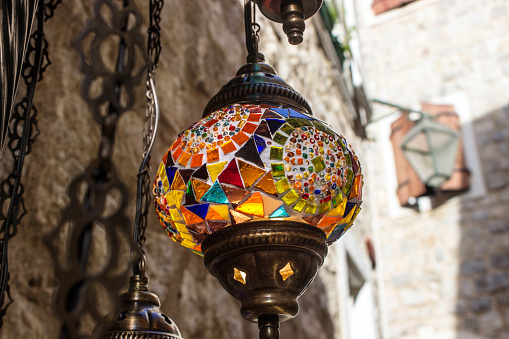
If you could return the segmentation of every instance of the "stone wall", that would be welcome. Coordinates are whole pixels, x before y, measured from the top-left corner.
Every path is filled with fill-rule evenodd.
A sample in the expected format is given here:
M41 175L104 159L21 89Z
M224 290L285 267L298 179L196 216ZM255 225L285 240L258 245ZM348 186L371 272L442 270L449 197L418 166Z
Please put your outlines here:
M4 338L57 338L59 331L59 323L51 304L57 287L50 256L41 239L58 224L61 210L68 204L67 189L71 179L83 171L97 152L100 132L98 125L93 121L77 90L82 76L78 70L77 54L71 46L71 39L78 35L90 13L92 1L63 1L45 27L52 64L37 89L36 100L40 133L32 152L27 158L23 177L27 214L23 219L17 235L9 244L11 292L15 301L8 309L0 335ZM160 129L153 153L152 167L157 169L159 161L178 133L200 118L207 102L244 62L246 52L243 42L243 1L235 0L208 1L189 0L185 1L166 1L162 15L162 39L163 49L156 79L161 111ZM202 259L169 240L153 213L150 217L147 238L148 273L151 290L160 296L163 311L175 320L185 338L215 339L257 338L257 326L243 320L239 313L239 304L227 294L205 268ZM280 26L262 20L261 49L283 77L309 100L317 117L325 120L346 136L362 158L362 143L351 131L344 102L336 85L328 62L321 49L312 23L308 23L304 43L298 47L289 46ZM340 338L340 307L335 256L331 258L301 300L302 311L297 319L282 324L282 336L296 338ZM141 136L144 113L144 89L140 87L136 107L121 118L116 139L114 155L119 175L131 190L130 219L134 217L134 195L137 171L141 157ZM361 213L352 236L369 232L368 216ZM140 0L137 4L147 13L147 2ZM2 178L7 173L3 165Z
M364 74L371 97L419 110L421 103L453 104L459 112L467 157L467 166L471 171L471 190L435 208L417 212L400 208L396 200L394 161L389 141L390 123L396 116L381 121L370 128L371 136L375 138L369 157L376 178L377 226L382 298L382 317L387 338L507 338L509 331L509 306L507 300L509 289L509 240L507 212L509 191L507 154L509 117L508 101L505 89L509 84L509 43L507 15L509 0L485 1L421 0L376 16L372 13L370 0L356 2ZM394 110L376 105L375 117Z

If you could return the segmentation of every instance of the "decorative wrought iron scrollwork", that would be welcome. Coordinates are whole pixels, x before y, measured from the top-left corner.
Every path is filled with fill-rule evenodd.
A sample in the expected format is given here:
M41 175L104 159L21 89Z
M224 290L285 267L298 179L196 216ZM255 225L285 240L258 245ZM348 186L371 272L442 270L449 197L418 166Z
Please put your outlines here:
M112 159L117 123L121 115L133 107L135 87L140 83L147 59L144 43L144 35L140 32L142 17L133 0L116 1L112 0L95 0L93 7L93 14L80 34L73 42L78 52L80 68L84 74L80 90L93 117L101 126L101 137L98 154L84 173L76 177L69 187L70 205L63 210L61 221L55 230L46 238L55 261L55 275L60 283L56 298L56 309L63 322L62 338L80 338L88 335L91 328L86 326L88 321L99 325L105 315L118 307L118 295L129 274L130 250L134 247L129 219L126 213L128 198L128 188L118 177ZM90 258L90 250L100 240L92 234L97 229L103 229L108 247L107 255L101 259L103 263L100 270L92 274L90 267L92 261L99 258ZM63 252L64 262L59 259L62 246L52 242L63 234L66 240ZM117 43L115 63L109 57L108 51ZM99 309L98 304L104 304L105 298L109 303L109 309ZM114 208L109 208L108 201L113 203ZM145 58L140 61L137 57L141 55ZM127 261L123 256L127 253Z
M60 0L46 2L40 1L37 8L36 19L36 30L32 33L28 42L23 63L20 74L25 83L26 93L22 100L14 106L7 132L7 146L11 152L13 161L13 170L0 184L0 223L0 319L0 328L3 323L3 317L6 313L13 300L10 294L10 288L8 283L10 275L8 269L8 245L11 238L16 235L18 226L26 212L23 195L24 189L21 178L25 156L31 152L32 144L39 133L37 125L37 110L33 102L37 82L41 80L46 69L51 64L48 54L48 44L44 36L44 22L51 17Z

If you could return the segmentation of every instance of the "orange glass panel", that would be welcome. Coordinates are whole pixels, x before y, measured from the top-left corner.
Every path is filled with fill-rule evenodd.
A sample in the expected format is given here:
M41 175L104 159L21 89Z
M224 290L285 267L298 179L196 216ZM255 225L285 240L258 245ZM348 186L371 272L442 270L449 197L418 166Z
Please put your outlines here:
M181 206L181 211L185 221L186 225L191 224L202 222L204 221L204 220L195 214L188 210L183 206Z
M215 162L219 160L219 152L218 148L214 148L212 149L207 151L207 162L210 163Z
M246 133L251 134L256 130L257 126L256 124L250 123L246 123L242 129L243 132Z
M255 166L249 164L239 159L238 160L238 164L240 173L242 177L245 187L247 188L249 187L261 177L265 172L265 171Z
M191 179L194 190L196 200L199 201L203 196L209 189L211 186L206 183L199 180L193 179Z
M184 151L180 157L178 161L182 166L187 166L187 164L191 158L191 155L193 154Z
M264 207L262 197L260 193L261 192L254 192L247 200L236 208L236 211L251 215L262 217L264 216Z
M230 210L230 212L232 224L236 224L246 222L252 219L251 217L235 211L234 210Z
M258 182L255 186L255 187L260 189L267 193L272 195L277 196L277 192L271 172L267 172Z
M219 214L222 218L222 219L227 220L229 219L229 205L210 205L209 207L209 211L212 210L213 210Z
M175 161L177 161L177 160L180 156L182 152L183 151L181 147L179 146L174 152L173 150L172 156Z
M236 143L236 144L240 146L244 144L249 138L249 136L248 136L241 131L242 132L240 132L230 138Z
M231 140L220 146L225 154L227 154L236 150L238 150L237 149L233 142Z
M175 178L172 184L171 189L174 190L185 190L186 188L186 186L180 174L178 172L175 174Z
M334 217L324 216L324 217L317 226L320 228L324 228L331 225L336 223L342 219L342 217Z
M196 154L192 156L191 165L191 167L198 167L202 165L203 163L203 154Z

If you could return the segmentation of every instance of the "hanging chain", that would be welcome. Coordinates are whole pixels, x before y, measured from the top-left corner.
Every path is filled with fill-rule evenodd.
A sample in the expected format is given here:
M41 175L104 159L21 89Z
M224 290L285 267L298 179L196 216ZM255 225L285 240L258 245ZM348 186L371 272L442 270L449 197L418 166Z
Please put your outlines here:
M23 195L24 189L21 179L25 157L31 152L33 142L39 133L37 122L37 110L33 102L37 82L41 80L46 69L51 64L48 54L48 44L44 35L44 24L53 14L60 0L47 1L39 0L36 16L37 24L34 28L35 32L31 34L27 48L22 68L22 75L26 88L25 96L14 108L7 133L8 138L7 145L12 154L13 164L12 172L0 184L0 268L0 329L3 324L3 320L8 308L13 302L10 292L10 287L8 283L10 276L8 269L8 242L17 234L17 228L26 212Z
M151 203L150 160L150 155L157 132L159 117L159 110L155 86L155 75L162 46L160 38L160 29L161 11L164 4L164 0L150 0L150 21L148 32L147 53L149 58L148 62L146 86L147 88L146 94L147 102L144 128L143 135L143 154L138 175L136 203L136 212L133 236L141 255L140 259L133 267L134 274L144 274L144 248L146 239L145 234L147 227L147 220Z
M247 62L264 62L264 55L258 52L259 37L260 25L256 21L256 6L252 0L245 0L244 8L245 24L245 31L246 45L248 53Z
M126 248L134 248L129 218L126 213L129 198L127 186L118 178L112 157L118 119L134 105L135 91L145 71L144 65L147 59L143 34L141 32L142 17L133 0L96 0L93 6L93 17L88 20L84 29L73 42L79 56L80 67L84 74L81 86L81 94L85 100L93 117L101 126L101 136L98 154L85 171L74 179L69 186L70 205L63 210L61 219L55 230L45 238L55 262L55 276L60 282L56 297L56 309L63 322L61 338L81 338L88 335L92 329L86 327L89 319L98 324L104 324L103 319L106 314L115 310L119 305L118 297L127 279L130 270L126 266ZM98 48L112 36L120 39L115 70L107 68L103 61L109 57ZM90 256L91 247L108 246L108 256L95 259L102 261L100 271L92 273L89 267L94 265ZM91 90L95 81L102 81L101 92L92 97ZM93 237L93 231L99 227L104 231L105 237ZM54 244L60 234L64 234L66 238L65 244ZM111 14L108 22L101 14L106 6ZM104 305L104 299L108 299L107 304L112 305L111 309L106 310L98 305ZM59 254L64 249L65 262L61 262ZM145 58L141 61L136 58L137 54ZM105 238L106 244L101 243Z

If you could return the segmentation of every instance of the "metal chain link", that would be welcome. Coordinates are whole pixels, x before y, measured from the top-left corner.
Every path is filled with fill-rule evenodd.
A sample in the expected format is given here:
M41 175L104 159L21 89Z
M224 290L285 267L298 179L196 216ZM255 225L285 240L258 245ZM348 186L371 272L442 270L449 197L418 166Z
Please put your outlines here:
M160 37L160 29L161 11L164 4L164 0L150 0L150 23L148 31L147 53L149 57L149 63L147 71L147 79L146 83L147 89L146 94L147 102L143 135L143 158L139 168L136 203L136 212L134 228L134 240L137 244L138 248L142 255L139 261L144 261L144 248L146 240L145 234L147 227L147 220L151 203L150 157L150 155L157 132L159 117L159 109L155 87L155 75L162 47ZM134 274L138 274L143 273L140 267L144 267L144 262L137 262L133 267Z
M51 18L60 0L46 1L41 0L38 5L36 16L37 23L35 32L31 34L27 48L22 68L22 77L26 86L26 95L14 108L8 130L8 140L7 145L12 154L13 164L12 172L0 184L0 268L0 329L3 324L3 318L6 314L8 307L14 302L10 294L10 287L8 283L10 276L8 269L8 242L17 234L17 228L26 212L23 195L24 189L21 178L25 156L31 152L32 145L39 133L37 122L37 110L33 102L37 82L41 80L46 69L51 63L48 54L48 44L44 35L44 22Z

